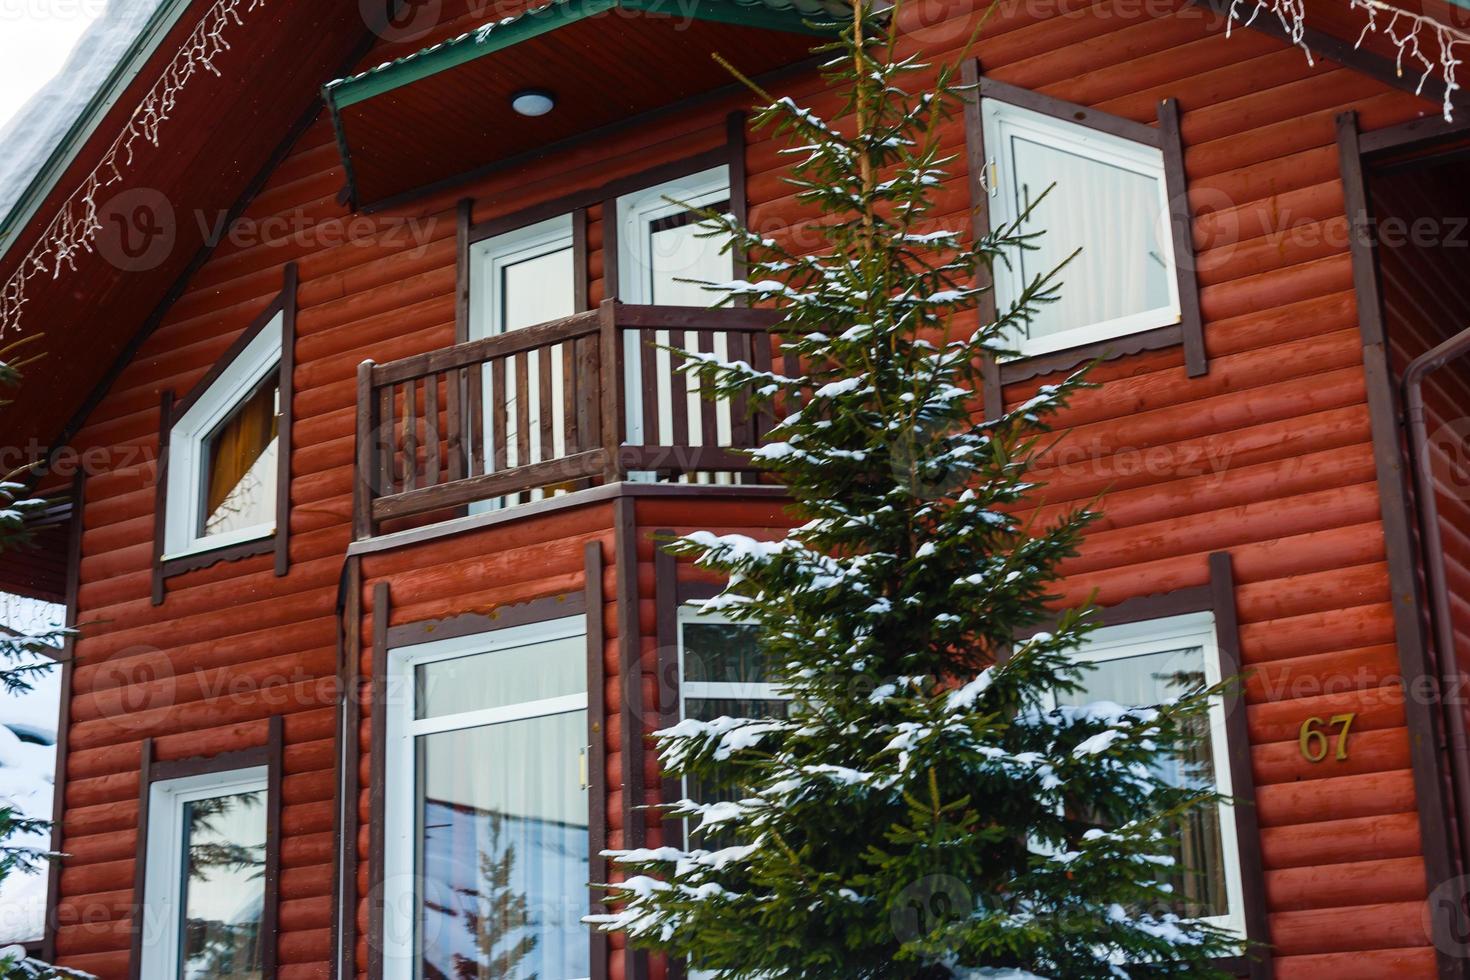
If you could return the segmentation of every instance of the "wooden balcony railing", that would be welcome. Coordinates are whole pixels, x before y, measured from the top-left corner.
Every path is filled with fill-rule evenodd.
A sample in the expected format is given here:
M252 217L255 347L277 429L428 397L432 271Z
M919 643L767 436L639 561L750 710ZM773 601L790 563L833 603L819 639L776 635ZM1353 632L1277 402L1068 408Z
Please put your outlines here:
M749 410L745 395L712 403L679 368L683 358L660 345L740 359L766 370L772 357L769 331L777 316L766 310L639 306L607 301L596 310L384 364L362 363L358 372L357 465L354 532L357 539L375 535L383 522L490 501L511 504L551 493L622 480L633 472L666 479L718 473L722 479L753 469L748 460L730 450L758 446L771 420Z

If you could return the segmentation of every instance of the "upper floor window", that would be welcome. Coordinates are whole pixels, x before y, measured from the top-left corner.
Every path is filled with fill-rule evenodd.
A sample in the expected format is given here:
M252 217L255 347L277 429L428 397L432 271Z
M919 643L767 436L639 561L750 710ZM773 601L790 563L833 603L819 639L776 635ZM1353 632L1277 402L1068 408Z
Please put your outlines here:
M270 536L276 531L278 451L281 405L280 367L284 314L278 311L228 364L182 405L169 431L164 553L171 558Z
M1077 691L1057 695L1058 704L1077 706L1100 702L1139 707L1160 704L1222 681L1212 613L1198 613L1100 629L1092 633L1076 657L1091 664ZM1244 934L1240 860L1232 807L1217 805L1197 808L1184 817L1174 840L1173 912L1185 918L1202 919ZM1230 794L1230 771L1223 702L1216 698L1206 719L1201 717L1197 740L1184 758L1159 761L1163 776L1173 785Z
M985 147L989 161L988 175L992 227L1002 227L1033 209L1023 230L1044 232L1032 242L1037 248L1012 257L1010 269L998 264L995 273L998 302L1003 310L1035 276L1046 274L1075 251L1082 249L1061 272L1059 301L1041 306L1012 345L1022 355L1040 354L1177 323L1181 317L1162 150L1151 146L993 98L981 99Z
M590 911L587 649L583 617L569 618L404 647L391 652L388 676L384 909L384 978L396 980L467 976L577 980L591 976L589 930L580 920Z
M275 937L261 935L267 893L266 878L268 772L265 767L156 781L149 791L141 976L163 978L230 978L234 980L264 980L265 942Z
M719 295L701 287L698 282L725 282L734 277L733 255L723 248L725 241L689 207L723 212L730 208L730 181L728 167L720 166L622 196L617 203L619 230L619 296L624 302L650 305L710 307Z

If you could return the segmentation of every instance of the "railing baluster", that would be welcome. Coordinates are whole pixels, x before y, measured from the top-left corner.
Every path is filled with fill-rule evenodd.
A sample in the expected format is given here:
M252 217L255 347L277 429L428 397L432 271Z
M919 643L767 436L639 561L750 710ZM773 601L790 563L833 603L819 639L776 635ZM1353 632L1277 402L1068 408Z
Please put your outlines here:
M498 357L492 361L492 425L486 436L493 447L493 472L499 472L508 468L507 426L507 410L508 394L506 384L506 357Z
M441 459L441 440L439 422L439 374L431 374L424 379L425 395L425 445L426 453L424 486L435 486L439 481Z
M642 444L652 446L666 445L670 442L662 429L657 368L656 331L641 328L634 331L634 335L637 339L640 370L643 425Z
M377 478L379 495L390 495L396 492L395 470L396 466L397 442L395 430L395 385L389 384L378 390L377 451L378 455Z
M759 333L752 336L753 367L761 371L770 371L772 367L772 351L773 335L768 333ZM755 414L752 445L758 445L773 423L772 415L767 409L763 408Z
M555 347L544 347L537 350L537 357L539 373L540 437L539 461L551 460L556 457L554 437L554 415L553 364Z
M747 393L749 385L741 387L740 392L727 402L730 418L731 446L745 448L753 445L751 438L751 423ZM728 355L729 360L751 363L752 335L744 332L733 331L726 334Z
M447 397L446 424L446 445L448 457L447 468L447 480L451 482L461 479L465 476L464 423L463 415L464 395L464 368L454 368L445 373L445 380Z
M669 377L667 381L669 387L671 402L671 421L670 444L681 447L687 445L689 429L688 410L690 378L678 370L686 360L681 354L671 353ZM689 348L690 332L683 330L671 330L670 335L670 346L685 350Z
M564 451L567 456L580 451L579 401L579 380L577 372L577 346L581 341L569 341L561 344L562 362L562 398Z
M702 382L700 390L701 445L710 447L718 445L717 406L711 399L713 389L711 385ZM713 330L704 329L699 331L699 350L703 353L714 354L716 350Z
M409 491L417 488L418 450L417 392L418 379L411 379L404 384L404 426L405 430L404 441L405 470L403 484L403 490Z
M486 414L483 391L483 381L485 368L484 364L472 364L466 370L467 403L465 409L464 418L468 435L468 476L479 475L487 472L485 457L485 424Z
M529 351L522 351L515 355L516 399L516 441L517 447L516 466L524 466L531 462L530 452L531 440L531 401L529 385Z

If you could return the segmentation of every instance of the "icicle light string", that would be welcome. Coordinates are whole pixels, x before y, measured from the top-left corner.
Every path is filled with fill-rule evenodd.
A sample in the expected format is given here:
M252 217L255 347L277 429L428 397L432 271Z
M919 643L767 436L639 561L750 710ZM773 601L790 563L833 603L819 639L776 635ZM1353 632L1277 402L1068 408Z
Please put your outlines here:
M1359 47L1370 31L1383 33L1395 45L1397 52L1395 66L1399 75L1403 77L1405 60L1410 59L1422 68L1416 90L1419 94L1436 67L1440 68L1444 83L1442 109L1445 122L1452 121L1453 93L1459 89L1456 77L1461 61L1457 50L1470 43L1470 34L1439 22L1422 14L1410 12L1378 0L1349 0L1349 8L1365 10L1367 19L1356 43ZM1379 24L1380 13L1386 17L1387 24Z
M157 148L162 127L174 110L178 95L201 68L219 77L214 58L231 47L223 36L230 25L243 26L242 16L263 7L267 0L218 0L205 13L91 173L68 198L0 292L0 337L9 329L19 329L22 309L27 301L26 283L45 274L56 280L64 270L74 271L77 253L91 252L101 225L98 215L100 192L124 179L141 141Z
M1454 91L1458 91L1457 74L1464 46L1470 45L1470 34L1420 13L1411 12L1381 0L1349 0L1349 8L1366 13L1366 21L1355 43L1359 49L1370 32L1384 35L1396 48L1395 66L1400 78L1405 74L1405 61L1413 63L1411 70L1420 72L1415 92L1421 95L1427 81L1438 68L1444 81L1442 108L1445 121L1452 121ZM1306 17L1305 0L1230 0L1225 32L1229 36L1234 22L1239 21L1248 26L1262 13L1276 16L1292 43L1305 50L1309 65L1314 63L1312 53L1305 41ZM1243 16L1241 8L1249 6L1249 13Z

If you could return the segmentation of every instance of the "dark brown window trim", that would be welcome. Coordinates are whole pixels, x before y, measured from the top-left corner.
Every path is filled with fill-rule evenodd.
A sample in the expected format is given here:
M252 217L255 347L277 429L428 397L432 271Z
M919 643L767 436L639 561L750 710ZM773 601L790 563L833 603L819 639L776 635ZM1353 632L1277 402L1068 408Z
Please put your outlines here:
M275 575L284 577L289 569L289 532L296 326L296 298L299 274L294 262L284 266L282 290L184 397L176 400L172 391L166 390L161 394L152 572L152 604L161 605L166 596L165 581L169 578L216 564L273 552ZM281 398L278 443L275 532L270 536L169 559L164 558L170 433L181 418L278 314L282 316L281 354L277 375Z
M1450 785L1457 794L1467 791L1447 764L1441 720L1437 715L1440 682L1429 646L1410 490L1401 441L1402 422L1398 393L1388 352L1376 258L1372 239L1362 145L1355 111L1337 116L1337 142L1361 339L1368 406L1390 584L1394 597L1395 643L1405 690L1431 691L1432 697L1405 697L1404 706L1427 887L1430 892L1462 872L1457 847L1470 847L1451 833L1457 808L1444 789ZM1440 976L1459 976L1462 963L1451 954L1463 944L1454 902L1430 902L1429 916ZM1409 146L1407 139L1392 143L1394 150Z
M606 880L606 859L601 855L607 844L606 795L605 679L603 666L604 606L601 546L593 541L584 548L585 587L579 592L548 596L501 607L487 615L477 613L391 626L391 590L388 582L376 582L373 588L372 674L367 695L371 698L369 820L371 858L368 879L368 977L382 977L384 921L383 894L387 774L386 763L387 731L386 717L388 657L393 649L459 636L469 636L579 615L586 615L586 651L588 676L589 814L589 871L592 882ZM591 980L607 980L608 936L589 926ZM356 847L343 851L350 864L345 870L343 922L356 919ZM344 969L354 964L355 930L355 925L341 930L351 946L340 951ZM348 810L356 811L355 796L345 784L341 791ZM356 837L358 820L350 818L343 835ZM344 773L357 767L359 756L355 753L343 766ZM590 899L593 911L602 911L595 892Z
M977 238L991 231L989 196L985 183L987 159L984 143L982 104L987 97L1162 150L1180 316L1176 324L1106 339L1055 352L1002 362L988 361L983 372L983 406L988 419L1003 413L1003 386L1054 372L1072 369L1092 361L1108 360L1143 351L1183 346L1187 376L1198 377L1208 372L1193 241L1177 101L1169 98L1158 104L1159 127L1150 126L983 76L978 59L967 60L961 67L963 84L974 86L977 95L965 99L963 114L972 206L972 232ZM994 295L987 290L979 306L979 319L987 323L997 316ZM994 285L987 271L981 270L978 282L983 288Z
M262 943L263 976L275 977L278 957L279 888L281 867L281 835L282 781L284 777L284 720L282 715L271 715L267 723L267 742L263 745L208 757L194 757L176 760L160 760L156 758L153 738L144 738L140 750L138 815L137 826L138 845L134 871L129 972L130 980L140 980L144 930L139 926L145 914L150 796L153 783L198 775L261 767L267 768L267 829L261 934L276 940Z

